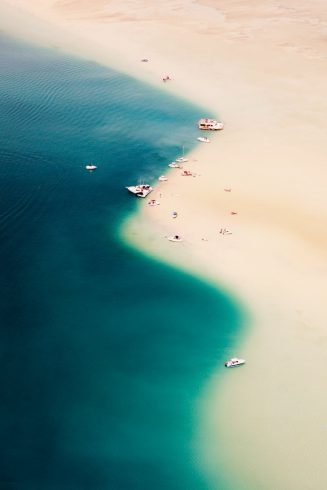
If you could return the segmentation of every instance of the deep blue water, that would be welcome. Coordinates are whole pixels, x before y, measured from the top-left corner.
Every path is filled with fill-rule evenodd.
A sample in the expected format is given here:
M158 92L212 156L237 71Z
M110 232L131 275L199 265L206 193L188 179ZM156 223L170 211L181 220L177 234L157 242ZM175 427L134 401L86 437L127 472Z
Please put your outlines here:
M0 415L0 489L68 490L166 490L171 489L208 490L208 484L197 464L197 456L193 449L197 422L195 408L209 374L227 354L239 331L241 319L232 302L217 291L196 279L131 252L120 243L117 230L120 221L135 208L136 201L123 187L139 180L153 181L183 146L191 148L197 132L194 123L202 114L201 110L104 67L1 38L0 118L0 250L1 264L0 287L0 366L1 392ZM92 175L83 168L89 161L99 166ZM226 490L223 474L220 490Z

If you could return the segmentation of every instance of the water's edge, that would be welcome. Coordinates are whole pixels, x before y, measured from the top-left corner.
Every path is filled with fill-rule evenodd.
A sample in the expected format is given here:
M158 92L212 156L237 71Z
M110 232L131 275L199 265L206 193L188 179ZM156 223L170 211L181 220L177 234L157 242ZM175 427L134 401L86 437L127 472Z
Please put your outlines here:
M204 385L239 335L243 325L240 313L231 299L203 281L134 250L120 235L121 223L128 217L134 216L136 203L124 190L124 185L136 182L141 176L152 181L183 144L188 148L193 140L193 122L200 110L98 65L2 38L3 72L0 91L2 112L0 119L2 180L0 224L3 263L1 309L2 382L4 397L1 405L2 423L0 430L4 456L0 465L1 481L13 482L18 489L88 488L153 489L167 490L175 486L192 490L206 490L208 486L197 460L197 419ZM84 168L86 162L96 162L99 171L90 175ZM219 490L228 489L223 476Z

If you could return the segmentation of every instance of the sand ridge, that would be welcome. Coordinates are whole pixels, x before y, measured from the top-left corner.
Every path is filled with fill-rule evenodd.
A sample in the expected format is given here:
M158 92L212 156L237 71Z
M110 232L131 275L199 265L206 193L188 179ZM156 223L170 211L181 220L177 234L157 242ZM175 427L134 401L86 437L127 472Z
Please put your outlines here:
M93 1L7 0L0 5L7 14L6 32L20 33L26 38L64 49L109 65L208 108L225 122L225 130L211 136L211 144L197 146L185 167L196 173L195 177L182 177L178 169L171 169L168 182L158 184L151 197L161 200L160 206L150 207L142 200L138 213L125 223L122 232L129 242L161 260L201 275L234 294L249 311L248 334L230 354L247 358L246 368L231 374L217 365L217 373L204 389L198 443L203 465L213 485L220 464L230 467L235 479L233 488L266 490L287 489L313 490L327 486L327 470L323 460L327 449L326 428L327 398L325 391L324 365L327 335L324 311L327 266L326 125L327 104L325 94L327 63L325 48L327 17L324 2L255 0L245 3L239 0L218 2L211 0L169 0L165 3L142 0L124 2L100 0ZM165 237L173 233L182 234L183 243L170 243ZM174 80L163 87L161 79L168 72ZM232 231L231 235L218 234L224 226ZM48 29L35 31L39 21ZM172 210L178 210L178 219L172 219ZM149 63L139 63L142 57L149 57ZM27 23L26 12L34 19ZM221 463L221 444L225 458Z

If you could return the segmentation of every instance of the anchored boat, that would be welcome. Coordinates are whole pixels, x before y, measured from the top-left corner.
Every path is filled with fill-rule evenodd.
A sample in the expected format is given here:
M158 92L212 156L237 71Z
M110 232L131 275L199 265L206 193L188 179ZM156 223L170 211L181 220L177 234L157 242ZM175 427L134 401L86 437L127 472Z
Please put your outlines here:
M85 166L86 170L91 171L96 170L97 168L97 166L92 164L89 164Z
M240 366L245 364L245 360L243 359L236 358L232 358L227 361L226 361L224 365L229 368L236 367Z
M138 197L142 197L143 198L147 196L153 189L150 185L146 184L140 184L142 185L130 186L126 187L127 190Z
M217 120L206 118L201 118L198 122L198 128L202 130L221 130L224 128L224 124L222 122L218 122Z
M184 145L182 148L182 156L181 156L175 159L177 160L174 160L178 163L184 163L188 162L188 157L187 159L184 155Z

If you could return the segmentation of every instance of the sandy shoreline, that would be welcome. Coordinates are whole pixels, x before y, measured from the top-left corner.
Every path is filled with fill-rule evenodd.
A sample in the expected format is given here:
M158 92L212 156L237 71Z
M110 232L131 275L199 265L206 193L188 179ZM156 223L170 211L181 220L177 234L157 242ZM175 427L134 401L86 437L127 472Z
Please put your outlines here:
M124 224L123 234L133 244L151 255L200 275L233 292L249 310L253 321L247 338L237 352L249 361L245 370L214 376L205 391L201 432L203 463L214 484L216 468L216 446L223 443L226 467L235 474L235 489L318 489L327 485L327 470L323 461L327 446L327 396L325 392L324 360L327 337L323 310L327 267L327 209L325 156L327 152L325 87L327 56L324 50L327 15L322 1L276 3L271 0L264 2L223 2L218 10L213 0L173 1L155 5L147 1L119 3L100 0L93 2L73 1L9 0L0 4L6 32L99 61L209 108L224 120L227 129L213 136L210 145L199 145L186 165L197 177L182 177L178 168L169 172L169 182L159 184L151 197L161 200L161 205L151 209L143 202L139 214ZM185 238L182 244L170 244L163 236L178 232ZM161 76L168 73L175 79L162 87ZM231 229L232 235L219 235L221 226ZM171 220L171 210L180 212L176 220ZM139 63L142 57L149 58L149 63ZM219 399L216 389L219 376Z

